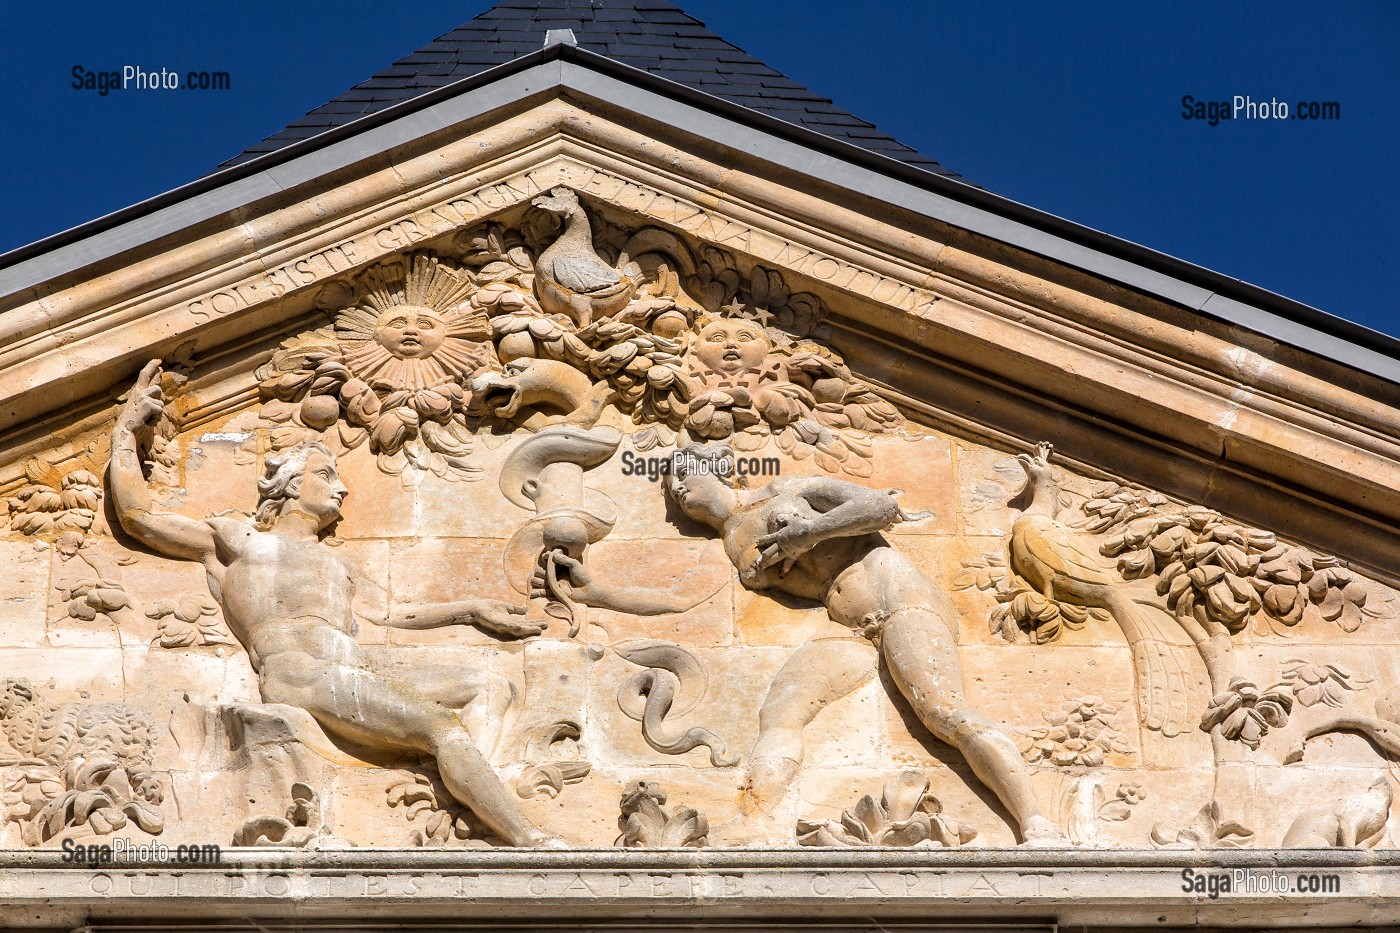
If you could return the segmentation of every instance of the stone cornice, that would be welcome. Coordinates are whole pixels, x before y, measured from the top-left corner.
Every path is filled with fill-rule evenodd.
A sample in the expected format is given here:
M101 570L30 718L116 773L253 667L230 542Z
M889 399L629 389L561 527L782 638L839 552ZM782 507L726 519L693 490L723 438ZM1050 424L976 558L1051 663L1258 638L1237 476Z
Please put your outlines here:
M728 926L755 919L938 923L974 916L990 921L1124 928L1162 928L1193 925L1232 928L1387 924L1400 908L1400 857L1392 852L1253 851L915 850L654 851L574 850L566 852L367 850L332 852L225 850L221 863L211 867L114 864L95 869L61 862L62 852L0 852L0 920L11 928L32 924L42 907L44 922L182 921L284 917L293 904L298 922L360 921L495 923L539 919L679 920ZM1336 879L1334 893L1312 894L1236 890L1240 882L1298 884L1299 876ZM1184 871L1234 882L1215 896L1183 891Z

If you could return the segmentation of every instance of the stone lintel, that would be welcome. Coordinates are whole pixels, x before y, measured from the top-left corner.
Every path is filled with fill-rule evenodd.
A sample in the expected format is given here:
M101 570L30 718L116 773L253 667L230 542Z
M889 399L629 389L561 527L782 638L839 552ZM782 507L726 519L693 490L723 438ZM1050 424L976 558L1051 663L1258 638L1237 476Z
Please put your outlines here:
M62 852L0 852L0 921L8 927L31 925L42 907L47 925L57 916L87 922L156 918L178 921L287 916L290 908L301 920L506 921L539 918L683 919L723 924L754 918L943 923L961 917L1092 926L1270 926L1367 924L1394 917L1400 908L1400 853L1309 851L959 851L859 850L619 852L615 850L426 852L375 850L324 852L226 850L216 866L114 863L95 869L62 862ZM1206 893L1182 890L1197 877L1205 878ZM1328 888L1326 893L1297 892L1299 884ZM1279 894L1271 886L1281 883L1295 890Z

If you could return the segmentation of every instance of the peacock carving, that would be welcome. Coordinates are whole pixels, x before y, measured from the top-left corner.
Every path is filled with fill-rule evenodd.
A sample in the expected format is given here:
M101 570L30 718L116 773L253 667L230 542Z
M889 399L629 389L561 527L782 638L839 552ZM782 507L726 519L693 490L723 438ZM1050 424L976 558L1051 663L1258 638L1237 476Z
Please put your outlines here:
M1053 446L1041 442L1033 455L1021 454L1017 459L1028 479L1019 499L1023 509L1013 526L1010 545L1010 568L1028 583L1031 589L1049 603L1106 611L1122 631L1130 647L1138 683L1141 721L1149 728L1170 737L1189 729L1189 705L1190 675L1169 628L1173 621L1160 608L1134 600L1119 578L1100 566L1099 561L1080 546L1076 533L1056 518L1060 505L1058 484L1049 461Z

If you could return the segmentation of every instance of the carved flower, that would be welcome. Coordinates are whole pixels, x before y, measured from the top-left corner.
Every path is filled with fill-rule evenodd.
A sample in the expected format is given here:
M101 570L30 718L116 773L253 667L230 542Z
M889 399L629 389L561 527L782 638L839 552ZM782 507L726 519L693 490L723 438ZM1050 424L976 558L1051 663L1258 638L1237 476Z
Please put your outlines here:
M1200 729L1208 733L1217 728L1225 738L1238 741L1255 751L1269 730L1281 728L1286 723L1293 704L1293 696L1274 688L1261 694L1257 687L1242 678L1233 678L1227 691L1213 697L1202 716Z
M1372 616L1376 614L1366 609L1367 589L1337 558L1318 558L1314 560L1317 568L1306 584L1310 600L1317 605L1324 619L1336 622L1346 632L1355 632L1367 616Z
M351 423L364 427L369 427L373 425L382 408L381 400L368 384L362 380L352 378L345 383L341 391L341 398L345 406L347 418Z
M412 396L412 406L420 420L444 422L450 417L455 408L460 409L463 393L461 386L444 384L432 388L419 390Z
M798 845L815 846L894 846L905 847L921 845L952 847L963 845L975 838L977 831L942 814L942 805L930 792L930 779L919 771L905 771L887 783L879 801L867 794L834 821L798 821Z
M1003 575L996 585L996 596L1000 604L992 611L990 619L991 629L1009 642L1015 642L1020 631L1026 632L1032 644L1046 644L1057 640L1065 629L1078 630L1084 626L1091 615L1098 615L1097 611L1047 598L1040 593L1025 586L1018 577L1013 578L1005 571L1004 565L998 568Z
M1284 672L1284 680L1291 688L1295 697L1302 705L1310 707L1320 702L1331 708L1341 708L1343 704L1343 691L1354 691L1363 689L1372 682L1368 679L1356 677L1334 665L1313 663L1296 659L1288 662L1290 666Z
M1101 766L1105 762L1108 751L1123 754L1132 751L1122 740L1111 719L1117 708L1108 706L1098 697L1088 696L1069 701L1059 710L1046 711L1041 715L1050 727L1018 730L1029 739L1022 751L1028 763L1037 764L1046 763L1061 768L1089 768Z
M619 827L622 831L616 842L617 846L632 848L651 848L702 847L706 844L709 826L707 818L693 808L677 807L668 813L663 807L667 800L666 792L660 785L650 781L633 781L624 790L620 803Z
M1147 795L1140 784L1136 783L1120 784L1116 792L1116 796L1130 806L1135 805L1146 799Z
M188 594L175 599L159 601L146 611L147 617L158 620L158 632L154 640L164 648L179 648L204 645L231 644L232 639L218 619L219 607L208 596Z

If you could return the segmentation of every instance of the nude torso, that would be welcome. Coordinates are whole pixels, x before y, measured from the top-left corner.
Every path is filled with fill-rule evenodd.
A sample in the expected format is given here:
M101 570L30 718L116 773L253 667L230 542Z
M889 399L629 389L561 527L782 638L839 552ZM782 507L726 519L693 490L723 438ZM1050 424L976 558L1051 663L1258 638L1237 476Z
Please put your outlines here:
M287 535L260 531L234 519L212 519L209 523L215 532L217 565L208 567L211 587L222 604L230 628L247 650L256 671L271 657L295 653L319 659L355 663L359 648L350 636L352 623L351 600L353 589L352 577L343 562L319 541L302 541Z

